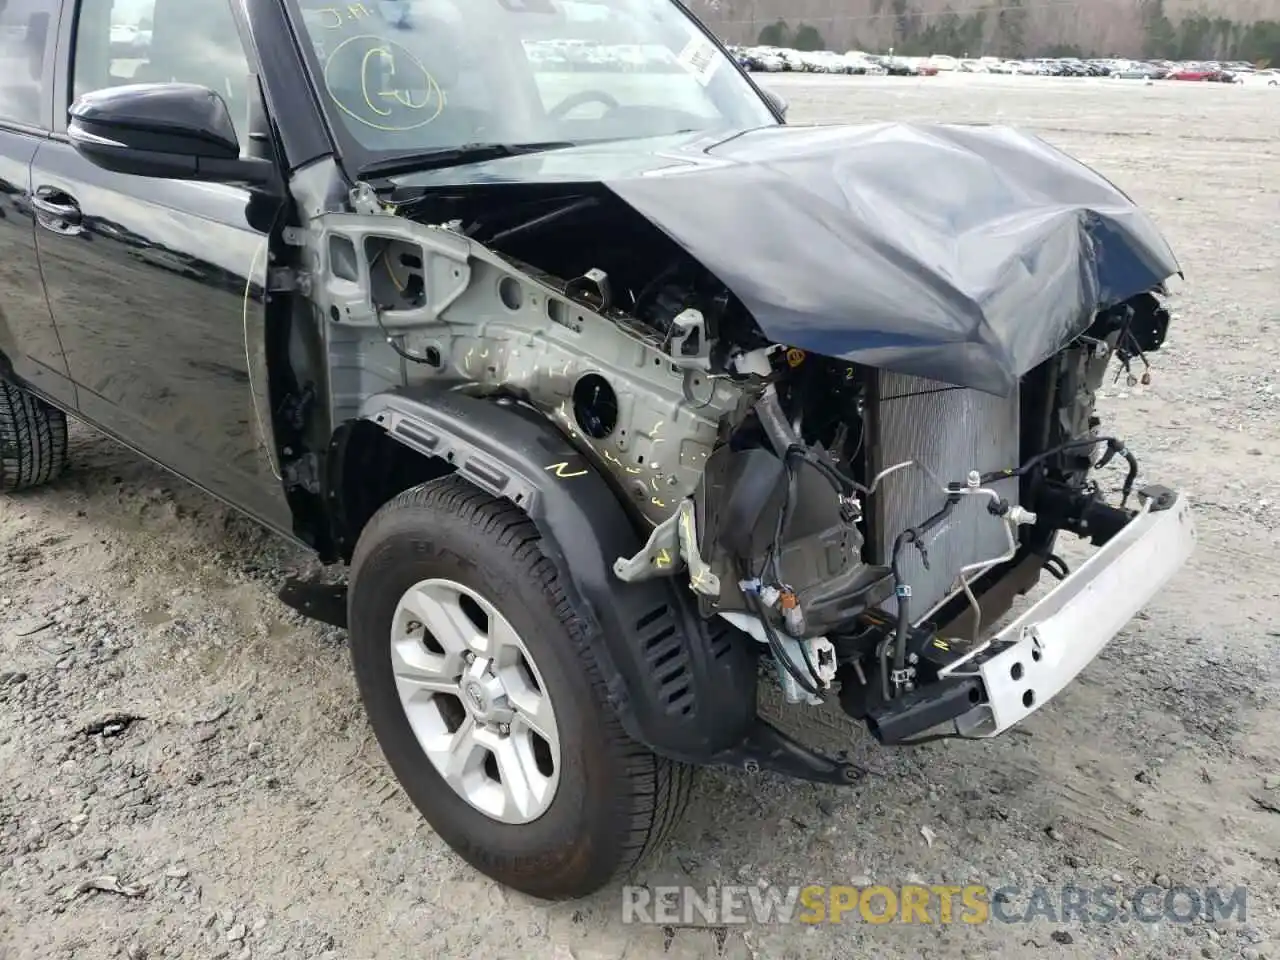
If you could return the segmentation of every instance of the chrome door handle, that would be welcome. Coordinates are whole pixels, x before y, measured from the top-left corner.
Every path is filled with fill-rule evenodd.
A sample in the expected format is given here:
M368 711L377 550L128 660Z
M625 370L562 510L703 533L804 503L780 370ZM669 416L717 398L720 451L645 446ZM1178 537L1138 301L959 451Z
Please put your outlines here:
M57 202L38 192L31 199L32 204L35 209L49 217L71 225L79 224L82 219L82 212L76 203L68 198L68 202Z

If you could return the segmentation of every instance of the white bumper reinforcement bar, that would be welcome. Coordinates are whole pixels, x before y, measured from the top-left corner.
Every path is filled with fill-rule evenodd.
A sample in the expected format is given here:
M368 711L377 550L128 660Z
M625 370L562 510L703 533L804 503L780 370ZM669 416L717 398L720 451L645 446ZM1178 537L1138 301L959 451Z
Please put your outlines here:
M1064 689L1177 573L1191 555L1196 539L1194 521L1184 496L1174 493L1172 503L1155 510L1151 501L1144 503L1143 511L1052 591L997 634L982 655L943 671L954 676L980 676L988 701L956 720L960 735L975 738L994 737L1026 718Z

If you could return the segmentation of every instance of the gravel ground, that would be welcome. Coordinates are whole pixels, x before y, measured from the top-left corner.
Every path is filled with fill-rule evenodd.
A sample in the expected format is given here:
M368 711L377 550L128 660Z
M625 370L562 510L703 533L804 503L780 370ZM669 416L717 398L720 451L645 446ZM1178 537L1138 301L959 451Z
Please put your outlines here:
M936 119L1010 122L1029 127L1103 170L1151 211L1181 255L1188 279L1176 291L1176 320L1149 387L1108 386L1101 412L1144 456L1145 476L1191 492L1203 541L1186 571L1070 689L1016 732L991 743L946 743L891 753L859 739L855 753L872 774L846 791L718 772L703 776L686 822L663 855L639 872L644 883L956 883L1118 885L1248 886L1248 919L1220 923L1058 922L817 927L764 925L716 930L622 925L618 889L581 903L549 907L495 887L455 858L420 820L393 782L362 719L341 633L301 621L273 598L279 577L308 559L164 472L83 428L73 431L73 468L51 489L0 502L0 957L362 958L391 956L603 958L686 957L1205 957L1280 958L1280 700L1270 655L1280 636L1280 476L1280 363L1273 343L1280 330L1280 156L1276 91L1199 85L997 78L770 78L799 120Z

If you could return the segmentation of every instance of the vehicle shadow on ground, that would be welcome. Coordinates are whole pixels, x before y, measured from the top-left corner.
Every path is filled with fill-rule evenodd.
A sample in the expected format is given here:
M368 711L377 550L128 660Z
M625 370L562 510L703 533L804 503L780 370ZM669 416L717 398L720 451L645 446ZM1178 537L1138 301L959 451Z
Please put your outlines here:
M307 550L272 531L208 493L130 449L74 420L71 421L69 466L54 482L25 496L50 506L50 498L106 527L133 543L139 534L152 541L147 547L154 549L158 543L180 562L193 550L214 555L222 563L239 570L260 570L264 559L292 568L316 564Z

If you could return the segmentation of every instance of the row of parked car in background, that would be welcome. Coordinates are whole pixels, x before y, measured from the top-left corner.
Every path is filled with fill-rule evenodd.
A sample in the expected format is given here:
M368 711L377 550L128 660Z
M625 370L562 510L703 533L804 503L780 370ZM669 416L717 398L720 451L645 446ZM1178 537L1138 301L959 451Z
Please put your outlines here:
M1280 86L1280 70L1264 68L1245 62L1177 62L1165 60L1142 61L1123 59L1040 58L1017 60L988 56L972 59L941 55L926 57L910 57L850 51L843 54L832 51L805 51L769 46L731 47L738 60L749 70L763 72L793 72L862 75L929 76L941 73L956 73L1190 81L1255 84Z
M748 71L867 75L930 76L942 73L992 74L1192 81L1259 84L1280 87L1280 70L1239 62L1182 63L1164 60L1141 61L1116 59L1041 58L1018 60L987 56L974 59L940 55L917 57L862 52L804 51L771 46L729 47ZM527 54L543 70L632 70L677 69L677 61L669 49L634 44L605 46L577 41L546 40L526 43ZM152 33L146 22L138 24L115 24L111 30L112 55L116 57L145 57Z

